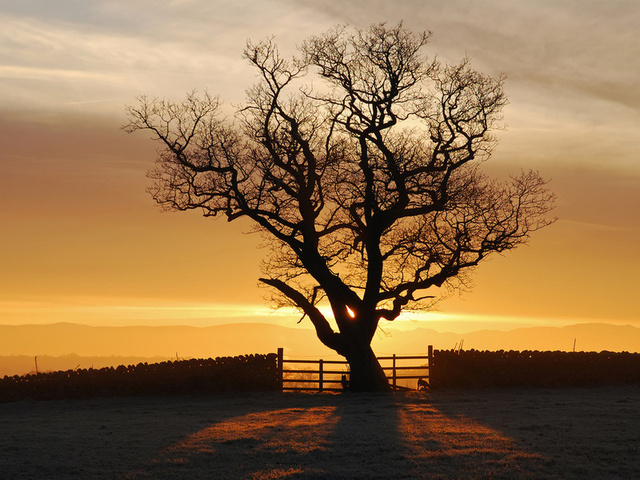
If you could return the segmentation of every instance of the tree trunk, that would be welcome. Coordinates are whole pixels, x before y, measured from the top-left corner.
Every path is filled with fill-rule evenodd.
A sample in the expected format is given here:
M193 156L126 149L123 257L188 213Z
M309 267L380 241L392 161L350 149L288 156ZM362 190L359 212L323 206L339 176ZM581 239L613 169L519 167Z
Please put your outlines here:
M390 387L386 376L369 344L356 347L346 355L350 368L349 389L353 391L389 391Z

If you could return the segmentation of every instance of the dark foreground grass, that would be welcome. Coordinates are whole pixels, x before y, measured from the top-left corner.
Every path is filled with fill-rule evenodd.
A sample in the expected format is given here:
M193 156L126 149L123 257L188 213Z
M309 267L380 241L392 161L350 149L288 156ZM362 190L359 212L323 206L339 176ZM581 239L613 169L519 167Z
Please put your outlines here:
M10 479L261 479L360 479L625 479L640 478L640 387L592 388L466 390L419 394L342 395L262 394L120 398L39 402L27 401L0 404L0 477Z

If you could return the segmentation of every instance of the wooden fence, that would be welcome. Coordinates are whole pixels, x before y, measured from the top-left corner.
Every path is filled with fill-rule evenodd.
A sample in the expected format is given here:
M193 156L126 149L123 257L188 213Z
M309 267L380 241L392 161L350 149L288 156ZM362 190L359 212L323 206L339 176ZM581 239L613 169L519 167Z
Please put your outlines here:
M325 360L285 359L283 348L278 348L278 381L282 391L342 391L349 377L348 362L340 360ZM393 390L413 390L423 388L429 385L430 369L433 357L433 347L429 344L427 355L397 355L377 357L386 375ZM406 364L407 360L413 362L421 359L424 363L410 365ZM286 368L289 364L294 368Z

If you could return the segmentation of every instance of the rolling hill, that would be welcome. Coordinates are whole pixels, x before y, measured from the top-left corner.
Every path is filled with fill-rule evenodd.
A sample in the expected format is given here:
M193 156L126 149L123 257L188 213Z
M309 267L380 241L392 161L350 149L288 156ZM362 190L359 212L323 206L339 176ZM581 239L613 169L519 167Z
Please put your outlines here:
M63 323L44 325L0 325L0 376L25 373L34 369L34 357L39 356L39 370L98 367L103 366L180 358L232 356L243 354L275 352L279 347L283 347L287 356L331 359L337 355L321 344L311 329L286 327L269 324L254 324L240 323L205 327L173 326L108 327ZM387 329L387 334L378 334L372 343L377 354L425 353L429 344L438 349L452 349L463 340L465 349L492 350L572 350L575 338L577 351L623 351L640 352L640 328L629 325L615 325L596 323L587 323L561 327L543 327L521 328L508 331L482 330L463 334L442 332L426 328L418 328L406 331Z

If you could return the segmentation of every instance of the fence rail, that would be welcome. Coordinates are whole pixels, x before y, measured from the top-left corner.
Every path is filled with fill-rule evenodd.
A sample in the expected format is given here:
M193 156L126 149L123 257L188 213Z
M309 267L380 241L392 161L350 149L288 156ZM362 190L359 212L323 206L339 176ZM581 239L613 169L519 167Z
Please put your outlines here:
M345 389L349 377L348 362L340 360L324 360L294 359L284 358L284 349L278 348L278 381L282 391L341 391ZM407 381L416 380L416 389L420 388L420 384L428 385L433 356L433 347L429 344L427 355L397 355L377 357L388 379L393 390L414 390L407 386ZM286 368L287 364L296 366L305 365L314 365L317 369L299 368ZM412 365L400 364L404 362L422 360L427 364ZM342 370L334 369L336 365L344 366ZM391 365L382 365L390 361ZM330 366L328 370L325 366Z

